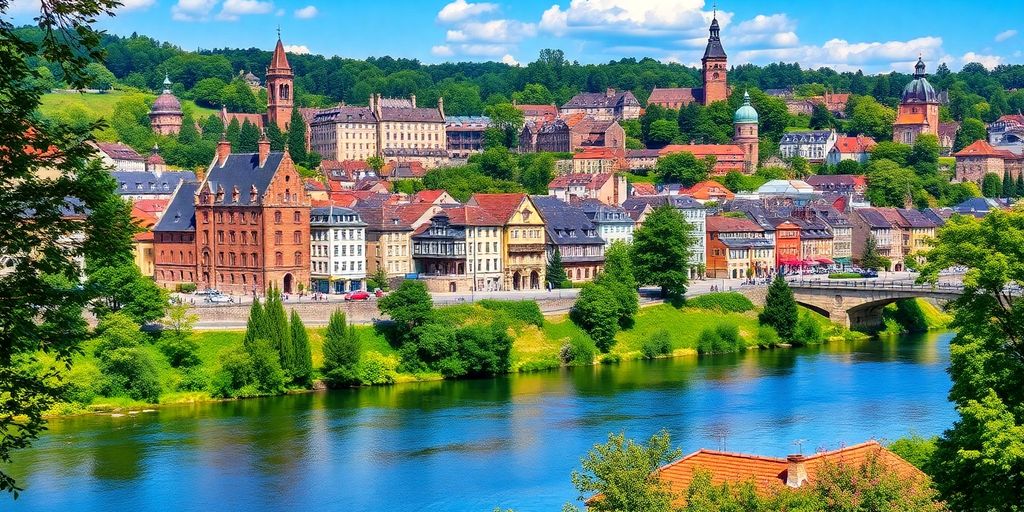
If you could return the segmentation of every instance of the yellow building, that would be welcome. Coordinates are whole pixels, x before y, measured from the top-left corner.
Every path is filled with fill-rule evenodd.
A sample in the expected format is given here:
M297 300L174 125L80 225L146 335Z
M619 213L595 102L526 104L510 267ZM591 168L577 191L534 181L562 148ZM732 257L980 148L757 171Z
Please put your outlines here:
M132 212L133 222L143 230L134 236L134 242L133 246L134 260L142 275L149 277L155 277L154 235L152 229L158 220L156 216L139 208L132 208Z
M536 207L527 195L515 193L509 194L474 194L467 204L474 206L479 206L503 222L502 231L502 264L505 290L543 289L547 262L545 250L545 231L544 222Z
M906 235L906 245L903 252L906 256L914 256L920 264L925 262L924 253L930 249L929 241L934 238L936 228L938 227L937 223L917 210L909 209L896 209L904 220L903 228Z

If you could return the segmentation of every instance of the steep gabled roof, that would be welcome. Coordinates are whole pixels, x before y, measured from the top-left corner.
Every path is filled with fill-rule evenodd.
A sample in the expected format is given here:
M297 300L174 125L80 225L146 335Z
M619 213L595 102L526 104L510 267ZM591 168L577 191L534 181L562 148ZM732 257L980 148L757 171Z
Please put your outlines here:
M238 205L251 205L251 191L254 186L260 197L266 192L269 185L286 155L282 152L270 152L263 166L259 166L259 153L233 153L228 156L223 166L216 161L212 164L202 185L203 190L214 194L222 187L224 192L221 204L233 204L232 198L233 190L238 189ZM296 194L301 184L296 182Z
M741 218L721 216L706 216L706 228L707 232L727 232L731 233L754 232L763 232L764 230L756 223L746 218Z
M655 87L652 91L648 99L648 105L655 104L688 104L695 101L700 101L703 95L703 90L699 88L661 88Z
M1007 158L1013 159L1018 157L1010 151L996 149L984 139L979 139L964 148L958 152L954 154L954 157L984 157Z
M153 227L153 231L193 231L195 227L195 217L194 196L199 184L195 182L183 182L179 183L172 196L164 213L157 224Z

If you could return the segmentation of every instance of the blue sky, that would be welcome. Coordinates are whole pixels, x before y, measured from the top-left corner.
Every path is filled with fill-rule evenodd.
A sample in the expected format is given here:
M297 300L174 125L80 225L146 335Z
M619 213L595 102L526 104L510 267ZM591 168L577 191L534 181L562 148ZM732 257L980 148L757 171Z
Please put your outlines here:
M253 47L272 49L278 25L290 51L358 58L387 55L419 59L425 62L497 60L514 64L531 62L542 48L563 48L568 59L587 63L627 57L647 57L693 65L700 61L713 4L702 0L518 0L514 1L335 0L126 0L116 17L103 20L101 26L112 33L126 35L136 31L186 48ZM890 0L831 1L814 0L764 1L720 1L718 12L724 46L732 63L798 62L805 67L829 66L839 70L862 69L871 74L895 69L910 73L919 53L924 57L932 71L942 61L955 70L972 61L991 67L1001 63L1024 63L1024 2L964 2L949 0L894 2ZM17 22L28 22L39 0L15 0L9 16Z

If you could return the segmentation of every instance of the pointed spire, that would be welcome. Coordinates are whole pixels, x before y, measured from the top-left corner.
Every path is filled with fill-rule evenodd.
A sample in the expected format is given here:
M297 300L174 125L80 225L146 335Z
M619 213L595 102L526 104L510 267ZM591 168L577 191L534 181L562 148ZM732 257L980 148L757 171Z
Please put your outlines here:
M290 73L291 69L287 59L284 46L279 33L279 36L268 69L268 73Z
M163 82L164 89L163 90L164 93L171 93L170 88L171 90L172 83L169 79L169 75L165 73L165 78Z
M751 106L749 91L745 90L744 95L744 100L743 105L747 106Z
M914 78L922 78L926 76L926 67L923 61L923 57L921 53L919 53L919 58L915 66L915 71Z

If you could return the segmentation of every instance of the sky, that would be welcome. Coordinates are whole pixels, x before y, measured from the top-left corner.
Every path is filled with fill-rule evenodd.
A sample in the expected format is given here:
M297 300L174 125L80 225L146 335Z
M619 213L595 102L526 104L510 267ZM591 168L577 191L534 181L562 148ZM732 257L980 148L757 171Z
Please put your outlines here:
M627 57L648 58L699 66L713 12L717 12L723 43L731 65L748 63L797 62L807 69L827 66L840 71L863 69L866 73L911 72L919 54L932 70L942 61L955 71L968 62L979 62L991 69L998 64L1024 63L1024 1L982 2L943 0L896 2L889 0L834 1L830 0L723 0L715 4L701 0L504 0L488 2L467 0L124 0L115 17L102 19L99 26L112 34L127 35L136 32L192 50L229 47L273 49L278 28L288 51L363 59L370 56L412 57L426 63L499 60L514 65L533 62L542 48L562 48L567 59L591 64ZM38 0L15 0L5 16L17 23L29 23L38 9Z

